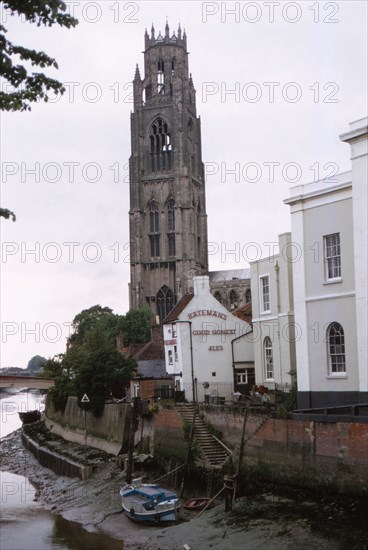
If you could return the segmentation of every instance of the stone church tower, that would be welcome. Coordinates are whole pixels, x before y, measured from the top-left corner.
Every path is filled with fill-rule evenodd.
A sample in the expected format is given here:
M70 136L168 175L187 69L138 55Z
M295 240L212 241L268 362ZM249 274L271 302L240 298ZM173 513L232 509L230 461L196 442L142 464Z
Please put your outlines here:
M201 152L201 135L200 120L196 112L196 98L192 78L189 74L186 33L182 34L181 29L171 34L167 22L164 35L160 32L156 38L153 26L150 36L145 32L144 75L142 79L137 65L133 86L134 92L134 111L131 116L130 199L130 233L131 261L130 307L141 307L147 304L162 321L181 297L192 288L192 277L208 272L207 239L207 222L204 173Z

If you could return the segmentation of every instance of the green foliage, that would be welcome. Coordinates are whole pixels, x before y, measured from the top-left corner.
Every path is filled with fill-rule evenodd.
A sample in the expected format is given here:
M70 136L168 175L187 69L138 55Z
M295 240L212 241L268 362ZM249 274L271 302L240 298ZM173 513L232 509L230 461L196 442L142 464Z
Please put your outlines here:
M49 92L62 95L65 91L63 84L57 80L47 76L42 72L31 72L26 67L23 62L29 66L44 69L48 67L58 68L57 61L42 51L37 51L14 43L6 38L7 30L0 22L0 73L2 83L0 93L0 111L22 111L31 110L30 104L42 100L47 102ZM67 28L75 27L79 22L66 13L67 5L61 0L3 0L1 4L2 20L6 21L5 13L11 17L18 16L30 23L35 23L38 27L42 25L51 27L55 24ZM16 220L15 213L5 208L0 208L0 217ZM6 83L11 85L11 91L7 91Z
M88 395L90 402L81 405L84 409L92 411L96 417L102 413L106 399L111 397L118 398L123 397L130 380L136 369L136 362L131 358L126 358L117 350L116 337L120 329L123 317L114 314L111 309L97 305L81 312L74 318L73 325L75 331L70 340L71 344L67 352L45 362L43 371L44 375L55 379L55 386L51 391L54 405L57 410L64 410L69 395L76 395L80 403L84 393Z
M79 402L84 394L88 395L90 402L86 407L92 411L95 416L100 415L103 410L106 398L112 397L119 398L123 397L126 388L136 368L136 362L131 358L126 358L117 350L115 341L106 330L101 321L87 336L85 344L81 346L81 362L77 373L75 383Z
M63 84L56 80L47 76L42 72L29 72L21 62L25 62L32 66L44 69L48 67L58 68L57 61L42 51L38 51L23 46L14 44L6 38L7 29L0 23L0 43L1 53L0 68L2 79L10 84L14 90L9 92L0 91L0 110L7 111L19 111L30 110L30 104L39 100L48 101L48 94L50 90L56 94L63 94L65 90ZM66 13L67 5L61 0L4 0L1 8L12 16L18 15L30 23L47 26L57 25L68 28L74 27L78 24L77 20Z
M46 362L46 358L43 357L39 355L35 355L37 356L32 357L28 363L26 371L27 370L36 371L36 370L40 370L45 362Z
M129 310L124 319L123 326L123 335L124 345L127 346L132 343L144 343L149 342L151 334L151 325L152 311L147 307L142 308L134 308Z
M88 336L92 330L96 328L97 325L104 328L112 337L116 337L123 328L124 317L119 315L113 314L112 310L108 307L103 307L99 305L96 305L84 310L75 317L72 324L74 331L70 338L70 343L73 345L80 345L85 343Z
M50 358L43 363L43 369L40 376L55 379L55 386L49 390L49 395L51 396L54 406L57 411L64 411L69 395L73 395L74 391L74 380L70 377L70 373L63 364L64 354L60 354L52 358Z
M16 217L14 213L14 212L11 211L7 209L0 208L0 217L4 217L6 219L12 218L13 221L16 221Z
M276 411L277 417L286 419L288 416L289 412L293 411L293 410L297 409L297 387L295 383L288 394L286 401L282 404L277 407Z
M55 380L55 386L49 390L49 394L51 397L56 411L64 412L67 402L69 396L75 394L75 386L74 381L65 376L63 376Z

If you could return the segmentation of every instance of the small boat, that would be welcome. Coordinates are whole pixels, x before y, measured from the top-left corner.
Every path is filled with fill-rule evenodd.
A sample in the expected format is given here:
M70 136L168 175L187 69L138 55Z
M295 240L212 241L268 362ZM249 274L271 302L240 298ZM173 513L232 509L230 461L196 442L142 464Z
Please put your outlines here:
M21 420L23 424L27 424L39 421L41 418L41 414L39 410L31 410L33 411L21 412L18 413Z
M208 497L195 497L186 501L184 505L184 508L188 510L200 510L204 508L212 500Z
M167 490L154 484L141 484L141 477L133 480L132 484L128 484L121 488L120 493L123 510L129 518L138 522L142 522L157 523L178 521L179 501L176 493Z

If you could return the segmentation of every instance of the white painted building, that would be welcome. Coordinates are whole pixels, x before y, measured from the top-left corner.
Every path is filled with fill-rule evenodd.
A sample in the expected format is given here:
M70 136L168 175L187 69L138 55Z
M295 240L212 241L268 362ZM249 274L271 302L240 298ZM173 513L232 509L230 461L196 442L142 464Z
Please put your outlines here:
M285 233L279 236L279 254L274 255L251 263L252 316L256 383L272 389L276 386L286 391L290 390L294 379L291 372L295 370L295 330L292 275L293 262L298 261L299 251L291 241L291 233Z
M208 275L193 278L194 294L186 294L174 308L164 321L164 335L166 372L175 376L176 384L176 391L185 391L185 398L189 401L198 401L221 402L225 400L232 400L236 382L247 384L248 371L254 371L253 358L252 330L250 325L232 314L211 294Z
M300 260L293 264L294 310L299 334L296 339L296 351L299 407L304 408L368 401L367 318L368 314L367 293L367 256L368 242L367 219L367 118L351 123L349 131L340 138L351 145L352 171L334 176L328 179L294 187L285 203L291 206L292 242L301 249Z

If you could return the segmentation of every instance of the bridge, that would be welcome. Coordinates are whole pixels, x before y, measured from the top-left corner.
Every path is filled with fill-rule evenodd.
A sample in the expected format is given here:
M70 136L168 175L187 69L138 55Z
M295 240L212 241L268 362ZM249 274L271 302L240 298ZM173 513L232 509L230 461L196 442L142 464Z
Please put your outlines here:
M4 375L0 375L0 388L16 388L39 389L49 389L53 387L55 382L51 379L38 377L26 376Z

